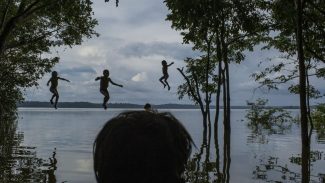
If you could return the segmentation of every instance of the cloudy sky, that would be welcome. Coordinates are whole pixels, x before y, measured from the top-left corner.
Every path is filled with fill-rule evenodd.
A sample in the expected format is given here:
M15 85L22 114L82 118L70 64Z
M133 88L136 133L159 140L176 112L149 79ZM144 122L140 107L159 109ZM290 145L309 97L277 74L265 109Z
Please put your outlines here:
M99 24L96 29L100 36L85 41L82 45L58 50L54 49L52 53L57 56L61 56L61 62L55 66L54 70L58 71L59 75L72 81L71 83L67 83L62 80L59 84L60 101L84 101L97 103L101 102L103 97L99 92L99 82L95 82L94 79L102 74L103 69L109 69L111 78L114 82L125 85L122 89L113 85L109 87L111 97L110 102L117 103L133 103L142 104L148 102L155 104L174 103L191 103L188 99L178 100L176 87L184 81L176 69L184 66L184 58L198 56L198 53L193 52L190 45L186 45L182 44L182 38L179 33L171 28L171 23L165 20L168 10L161 0L124 0L120 1L120 5L116 9L114 2L104 3L104 0L96 0L94 4L94 16L98 20ZM268 91L258 90L253 95L253 91L258 85L248 76L252 73L262 69L257 67L258 63L269 58L274 58L280 54L274 51L259 51L258 49L252 53L247 53L245 62L240 65L231 65L231 100L233 105L246 105L246 100L252 101L260 97L270 99L270 105L299 105L298 96L289 95L285 87L277 91L266 92ZM32 88L26 91L26 101L49 101L51 94L46 84L51 74L47 74L43 79L39 81L40 85L38 88ZM161 59L176 63L169 68L171 91L166 91L158 80L161 76ZM320 85L325 83L318 81Z

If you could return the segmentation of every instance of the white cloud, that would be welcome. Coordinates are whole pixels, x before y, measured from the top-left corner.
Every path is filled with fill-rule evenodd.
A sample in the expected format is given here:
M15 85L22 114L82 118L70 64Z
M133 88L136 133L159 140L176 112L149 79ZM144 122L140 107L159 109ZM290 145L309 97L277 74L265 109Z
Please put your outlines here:
M148 79L146 72L142 72L140 73L139 73L132 77L131 80L137 82L141 82L149 80Z
M82 57L105 57L105 54L103 50L101 50L101 48L97 46L83 46L78 50L77 50L79 55Z

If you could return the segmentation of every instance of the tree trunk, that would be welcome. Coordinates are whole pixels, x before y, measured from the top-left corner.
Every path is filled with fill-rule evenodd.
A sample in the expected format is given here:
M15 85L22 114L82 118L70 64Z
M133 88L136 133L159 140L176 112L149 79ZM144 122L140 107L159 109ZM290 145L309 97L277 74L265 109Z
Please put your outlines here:
M208 125L209 133L211 133L211 127L210 110L210 104L209 89L208 91L209 85L209 75L210 63L211 47L211 40L209 40L207 39L208 48L207 53L207 58L206 71L205 75L206 73L206 84L205 82L206 86L205 101L206 106L205 107L206 116Z
M300 0L296 0L297 13L296 24L297 27L296 34L297 49L299 65L299 81L300 87L299 85L300 97L300 106L301 124L301 128L302 150L302 183L308 183L309 181L309 160L310 158L307 149L309 149L308 126L308 122L306 98L306 69L304 57L303 42L303 34L302 29L303 17L302 1Z
M217 38L217 44L216 42L217 47L217 51L218 65L218 82L217 86L216 103L216 109L215 120L214 129L216 135L219 132L217 131L218 127L219 118L220 102L221 86L222 82L222 57L221 46L219 38Z
M226 109L227 119L226 117L227 121L226 121L227 123L226 130L230 133L231 130L230 123L231 120L230 119L231 116L230 115L230 87L229 70L229 66L228 61L225 57L226 61L225 59L225 69L226 81L225 86L226 84Z
M227 47L225 43L222 43L223 47L222 51L224 66L223 82L224 104L224 116L225 130L230 132L231 128L230 130L230 92L229 69L229 65L228 60Z
M229 183L230 179L230 168L231 160L230 145L231 135L229 130L228 132L225 128L227 128L224 126L224 138L223 155L223 183Z

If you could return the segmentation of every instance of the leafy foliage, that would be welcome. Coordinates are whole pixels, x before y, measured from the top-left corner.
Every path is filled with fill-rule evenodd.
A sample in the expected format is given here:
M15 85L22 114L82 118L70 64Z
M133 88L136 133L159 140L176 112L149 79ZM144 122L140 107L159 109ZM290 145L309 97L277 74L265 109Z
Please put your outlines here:
M216 63L212 63L211 67L209 67L209 72L208 70L209 77L213 81L208 84L208 88L206 87L205 82L206 65L207 59L206 57L202 57L197 59L188 58L185 60L186 66L185 74L187 75L190 82L190 85L186 83L181 84L178 88L178 91L179 99L181 99L186 95L197 104L197 102L194 98L192 94L190 94L190 86L192 86L193 86L196 94L194 95L199 96L200 92L204 93L207 92L211 95L211 94L216 92L217 88L216 84L218 79L218 76L214 74L215 64ZM211 101L211 98L207 99Z
M207 0L203 1L193 0L164 0L171 13L167 15L167 20L171 21L174 29L182 31L184 43L190 43L194 44L194 49L205 50L206 52L207 46L202 46L207 39L213 41L213 44L216 44L216 37L220 36L222 30L224 33L224 40L229 47L229 58L236 62L240 62L243 58L242 51L247 49L252 50L254 45L261 40L264 32L266 30L265 17L261 11L264 6L262 1L233 1L223 0L219 1Z
M267 31L265 16L262 10L264 5L263 1L248 1L250 0L241 1L219 0L221 1L209 0L202 1L196 0L164 0L170 11L166 19L172 22L172 28L181 31L184 44L193 44L193 49L202 52L201 58L194 58L186 59L187 68L186 83L182 84L178 89L178 93L181 99L186 94L197 103L199 103L203 115L209 113L209 108L211 95L217 93L217 99L219 100L221 85L216 82L223 80L224 91L224 107L228 113L224 116L230 116L230 100L229 63L239 63L245 59L243 52L245 50L253 50L253 46L262 40ZM203 103L197 95L197 91L205 91L205 112L203 108ZM197 87L193 80L203 80L202 87ZM205 65L201 67L195 67L198 65L202 65L202 63L193 64L193 62L203 62ZM202 72L204 67L206 67L204 74L196 74ZM218 65L217 74L213 71ZM217 102L216 106L219 106L219 102ZM180 73L184 76L186 74Z
M264 49L276 48L278 50L283 54L279 59L269 60L274 62L262 71L252 74L252 77L262 85L260 86L265 86L269 89L278 89L278 84L291 83L288 88L291 93L299 94L299 85L293 84L298 77L299 79L297 52L296 32L297 28L296 22L297 16L297 12L295 0L280 0L276 1L270 1L267 7L270 13L270 20L269 25L272 32L266 40L267 45ZM325 48L324 50L325 39L323 39L325 35L324 27L325 17L324 13L325 9L324 3L317 0L312 0L308 1L304 1L303 16L302 24L305 65L307 70L307 77L315 77L320 79L324 79L325 55ZM310 83L306 88L311 98L318 98L322 96L318 89Z

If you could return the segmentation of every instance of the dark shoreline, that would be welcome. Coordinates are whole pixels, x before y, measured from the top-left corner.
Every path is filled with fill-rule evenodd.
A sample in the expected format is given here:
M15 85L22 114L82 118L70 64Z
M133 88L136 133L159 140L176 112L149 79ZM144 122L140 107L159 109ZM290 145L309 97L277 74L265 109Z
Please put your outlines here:
M60 108L102 108L102 105L97 103L83 102L60 102L59 104ZM199 109L199 106L197 106L189 104L162 104L156 105L152 104L152 106L156 109ZM26 102L18 104L17 105L18 107L29 108L52 108L53 106L48 102L41 102L34 101L30 102ZM134 108L143 108L143 105L138 104L122 103L110 103L108 104L110 108L129 108L127 109ZM299 106L267 106L264 108L273 108L275 107L285 109L299 109ZM248 109L251 107L249 106L233 106L230 108L235 109ZM211 109L215 109L215 106L211 106Z

